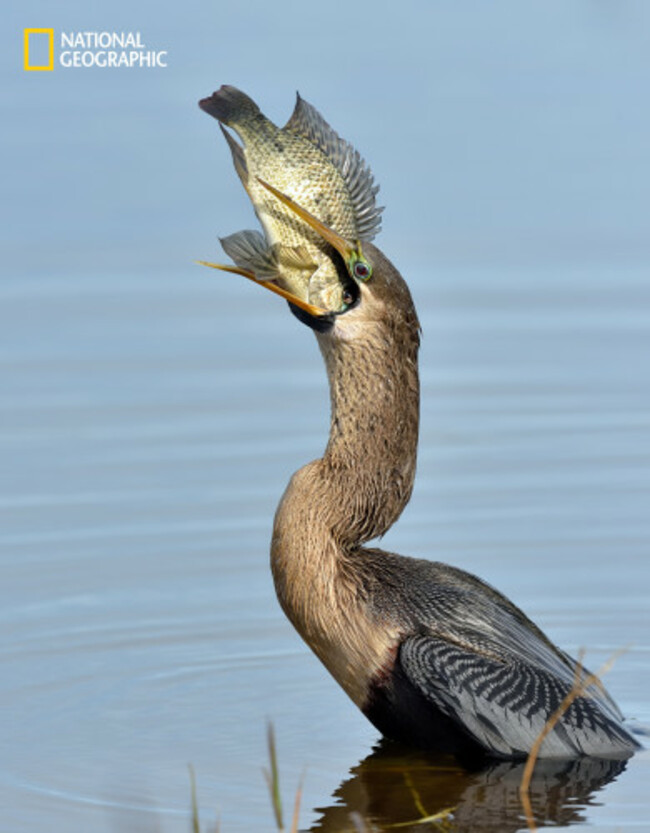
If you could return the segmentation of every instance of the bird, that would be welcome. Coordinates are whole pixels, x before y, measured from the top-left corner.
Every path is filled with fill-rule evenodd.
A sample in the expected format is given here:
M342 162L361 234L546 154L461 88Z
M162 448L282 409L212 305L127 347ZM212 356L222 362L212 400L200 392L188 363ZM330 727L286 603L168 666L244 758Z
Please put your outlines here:
M304 465L291 478L275 514L271 545L271 568L279 603L294 627L360 710L385 737L416 747L448 753L466 761L488 758L519 759L528 756L542 729L577 682L589 672L556 645L509 599L478 577L449 564L399 555L370 545L396 522L411 497L416 469L420 400L418 357L421 329L411 293L399 271L373 243L346 240L272 185L261 180L261 184L319 234L332 248L332 256L349 301L342 313L322 309L284 291L294 314L315 333L329 380L331 416L328 442L322 457ZM627 759L639 746L601 682L576 697L541 745L539 757L572 759L585 756Z
M372 175L358 153L335 133L315 109L298 97L294 113L284 129L272 124L247 95L227 85L199 103L202 109L219 120L240 176L267 233L241 232L221 241L236 265L203 264L242 275L286 299L295 316L315 333L329 379L331 414L329 437L323 456L300 468L291 478L275 514L271 545L271 567L278 601L294 627L357 706L385 737L416 747L450 753L465 761L491 757L516 760L528 756L542 730L575 685L584 682L589 672L551 642L537 626L505 596L474 575L444 563L402 556L370 545L396 522L411 497L415 477L420 403L418 360L420 326L411 293L398 270L371 240L380 223ZM539 757L572 758L587 756L624 759L640 747L601 682L576 697L541 745ZM297 277L288 274L281 253L294 250L296 233L303 259ZM241 134L243 149L223 128L224 123ZM346 205L356 219L347 224L338 216ZM327 276L324 283L305 277L315 270ZM291 195L278 189L278 185L290 186ZM272 174L275 185L262 178Z

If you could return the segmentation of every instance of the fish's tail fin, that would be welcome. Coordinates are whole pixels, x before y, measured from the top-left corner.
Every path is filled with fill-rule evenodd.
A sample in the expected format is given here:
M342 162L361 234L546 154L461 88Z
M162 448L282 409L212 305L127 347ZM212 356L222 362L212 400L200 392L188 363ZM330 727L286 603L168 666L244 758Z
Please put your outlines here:
M251 98L233 86L224 85L210 96L199 101L200 108L224 124L234 126L260 114L259 108Z

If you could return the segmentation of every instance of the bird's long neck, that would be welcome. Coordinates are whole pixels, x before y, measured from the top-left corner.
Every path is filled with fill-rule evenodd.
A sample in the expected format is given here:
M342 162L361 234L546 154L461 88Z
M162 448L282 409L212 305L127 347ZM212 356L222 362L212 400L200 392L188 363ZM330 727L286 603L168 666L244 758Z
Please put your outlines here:
M331 420L329 441L323 457L303 467L291 479L276 513L272 551L272 562L277 581L290 583L302 571L329 570L349 552L371 539L384 534L399 516L410 498L415 474L419 415L419 383L417 365L419 333L414 314L408 326L388 327L385 322L367 322L355 333L354 322L318 337L329 379L331 400Z
M338 542L344 546L354 546L385 533L398 518L410 497L415 474L419 415L419 384L417 368L417 341L408 330L400 340L397 333L387 333L383 327L376 327L361 341L319 337L330 383L331 417L329 442L320 464L320 474L330 490L331 527Z
M331 421L329 441L323 457L308 464L294 474L279 505L275 519L271 553L271 562L278 598L290 620L353 699L361 705L365 699L368 680L350 669L381 664L390 640L386 633L373 631L359 606L365 593L363 543L384 533L396 520L410 498L415 472L418 433L419 395L417 360L419 333L414 311L404 326L389 327L385 321L363 322L356 333L353 319L318 337L329 377L331 397ZM355 651L359 652L358 662L350 660Z

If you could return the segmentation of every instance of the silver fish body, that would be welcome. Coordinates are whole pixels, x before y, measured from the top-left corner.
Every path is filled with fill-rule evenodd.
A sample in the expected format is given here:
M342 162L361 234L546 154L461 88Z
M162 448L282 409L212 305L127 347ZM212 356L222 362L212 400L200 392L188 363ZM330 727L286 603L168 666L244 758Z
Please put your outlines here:
M354 148L338 136L316 110L299 96L292 116L284 127L278 127L263 115L253 100L234 87L224 86L200 103L201 108L219 121L230 148L236 170L251 200L265 233L243 231L221 240L224 250L239 267L251 271L261 280L273 280L299 297L332 311L344 308L342 285L333 248L292 211L278 201L259 181L264 180L291 198L323 223L348 240L371 241L379 230L381 210L375 200L378 189L369 168ZM235 131L243 144L238 143L223 125Z

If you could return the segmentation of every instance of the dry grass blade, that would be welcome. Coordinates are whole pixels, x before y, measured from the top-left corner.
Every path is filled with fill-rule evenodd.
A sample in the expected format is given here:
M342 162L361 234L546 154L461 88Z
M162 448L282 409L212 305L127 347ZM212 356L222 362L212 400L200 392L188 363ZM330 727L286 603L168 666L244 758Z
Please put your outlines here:
M290 833L298 833L299 816L305 772L303 770L296 792L294 803L294 808Z
M601 685L600 677L609 671L618 658L627 649L621 649L613 654L601 667L596 673L590 674L586 677L582 677L584 650L579 651L574 680L572 687L560 705L546 722L542 730L532 746L523 771L519 792L529 831L536 833L537 829L534 818L530 796L530 785L534 769L544 740L557 724L576 698L581 697L592 685Z
M190 777L191 789L191 801L192 823L192 833L200 833L200 826L198 806L196 787L196 781L195 772L193 766L189 763L188 768Z
M267 727L267 738L270 766L270 770L263 769L263 771L269 790L277 828L280 831L284 831L283 816L279 782L279 777L274 729L270 722Z
M197 796L195 772L192 765L188 763L188 768L190 776L191 788L191 827L192 833L201 833ZM220 833L220 822L218 818L214 827L214 833Z

